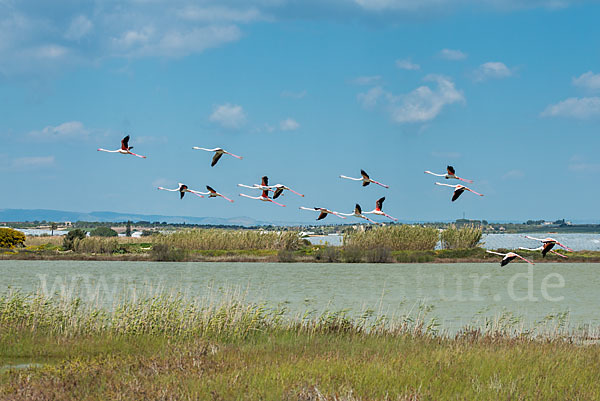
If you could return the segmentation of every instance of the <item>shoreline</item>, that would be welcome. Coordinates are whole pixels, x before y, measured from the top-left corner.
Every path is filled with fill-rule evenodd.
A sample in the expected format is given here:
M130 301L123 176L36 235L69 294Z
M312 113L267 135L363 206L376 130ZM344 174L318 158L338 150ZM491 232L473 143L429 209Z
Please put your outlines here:
M254 254L250 251L219 251L217 255L211 255L212 251L204 251L204 254L191 254L180 260L156 260L150 253L136 254L105 254L89 253L21 251L0 253L0 260L61 261L96 261L117 262L121 261L134 262L177 262L184 263L188 262L197 263L291 263L356 263L371 264L376 263L399 264L415 264L494 263L500 263L500 258L492 256L469 256L463 254L474 253L481 253L480 248L472 250L457 250L461 255L444 254L444 251L400 251L392 252L388 258L376 261L354 260L350 261L343 258L325 258L307 254L286 256L284 260L277 252L258 254ZM529 254L526 256L536 264L555 263L567 264L574 263L600 263L600 252L594 251L578 251L569 254L568 259L551 256L544 258Z

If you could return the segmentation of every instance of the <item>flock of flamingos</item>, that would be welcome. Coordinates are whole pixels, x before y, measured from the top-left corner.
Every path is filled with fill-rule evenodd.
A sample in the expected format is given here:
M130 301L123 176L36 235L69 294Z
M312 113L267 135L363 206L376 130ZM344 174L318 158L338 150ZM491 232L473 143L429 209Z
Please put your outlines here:
M374 211L363 212L359 204L355 204L354 213L340 213L326 208L318 207L310 208L301 206L299 209L320 212L316 220L323 220L329 213L345 220L349 216L360 218L375 224L379 224L365 215L372 214L386 217L394 221L399 220L383 212L383 203L386 197L381 197L376 202ZM251 199L273 203L284 208L286 206L275 201L285 189L299 196L305 196L282 184L269 185L267 176L263 176L260 184L254 184L250 185L238 184L239 187L262 191L261 196L252 196L242 193L238 195ZM235 202L207 185L208 192L202 192L190 189L184 183L179 183L178 188L170 189L161 187L157 189L180 193L180 200L184 197L185 193L190 193L199 197L206 195L210 198L221 197L230 202ZM567 257L553 250L554 246L557 245L568 251L573 251L553 238L538 239L534 237L526 236L526 238L542 242L538 248L532 248L518 247L522 249L532 251L541 251L543 258L548 253L552 253L561 257ZM130 135L128 135L121 140L121 149L111 150L99 148L98 151L131 155L142 158L147 157L132 152L133 147L129 146ZM198 147L192 147L196 150L201 150L214 153L211 163L211 167L215 166L224 154L237 158L241 161L242 157L229 152L221 148L215 148L211 149ZM372 183L386 188L390 186L371 179L365 171L361 169L361 177L356 178L340 175L340 178L356 181L361 181L363 187L367 186ZM454 188L452 202L456 201L466 190L480 196L484 196L461 184L453 185L435 182L436 185ZM438 174L428 171L424 173L447 179L454 179L473 184L472 180L465 179L457 176L455 170L452 166L448 166L446 173ZM518 258L532 264L532 262L513 252L505 253L489 251L486 252L504 257L499 265L504 266ZM272 197L268 196L271 191L273 193Z

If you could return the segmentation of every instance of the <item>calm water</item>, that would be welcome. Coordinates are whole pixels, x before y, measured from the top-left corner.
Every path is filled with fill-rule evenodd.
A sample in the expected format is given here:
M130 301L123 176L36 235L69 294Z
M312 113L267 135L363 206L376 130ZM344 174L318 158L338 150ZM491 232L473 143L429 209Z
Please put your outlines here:
M540 245L540 243L530 239L524 238L525 235L529 235L538 238L542 238L550 237L555 239L576 251L583 250L589 250L600 251L600 234L572 234L537 233L533 234L483 234L482 239L485 249L497 249L501 248L510 249L516 249L522 247L534 248Z
M367 308L391 314L416 313L421 303L433 307L428 317L437 317L444 327L457 328L484 316L494 316L506 311L514 313L527 322L536 322L551 314L569 312L570 324L575 326L583 324L600 325L600 264L541 264L531 267L523 263L513 263L504 268L494 264L342 264L214 263L101 262L77 261L0 261L0 292L5 292L12 288L28 292L40 290L48 294L60 292L85 299L94 299L107 306L111 305L114 298L151 293L158 290L182 292L190 296L205 297L226 289L241 289L247 301L262 301L273 307L285 302L290 310L297 312L347 309L356 314Z
M523 237L527 235L538 238L542 238L551 237L568 246L576 251L585 250L591 250L600 251L600 234L559 234L537 233L537 234L484 234L482 237L483 247L487 249L497 249L501 248L510 249L515 249L521 247L536 248L540 243ZM330 235L326 236L316 236L307 238L310 242L316 245L322 245L339 246L343 244L343 237L339 235ZM442 246L438 244L438 250Z

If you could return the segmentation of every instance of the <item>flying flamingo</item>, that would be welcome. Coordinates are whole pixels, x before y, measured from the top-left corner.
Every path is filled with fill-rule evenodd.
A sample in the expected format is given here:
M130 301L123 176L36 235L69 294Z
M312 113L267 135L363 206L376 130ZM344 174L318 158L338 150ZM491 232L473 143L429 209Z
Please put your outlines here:
M277 184L271 187L275 188L273 196L273 200L277 198L282 194L284 190L287 190L298 195L299 196L304 197L304 195L297 192L286 186L282 184Z
M188 192L193 194L202 198L204 198L205 197L198 192L199 191L191 190L188 187L188 186L182 183L178 183L179 188L173 189L169 189L162 187L159 186L158 189L161 190L169 191L174 192L180 192L180 198L181 200L184 196L187 191Z
M211 167L214 167L222 156L223 154L227 154L237 158L241 160L243 157L235 155L229 152L228 152L221 148L208 149L194 146L193 149L200 150L202 150L210 152L215 152L215 155L214 155L211 163Z
M450 187L455 188L452 199L452 203L453 202L458 199L465 190L469 191L475 194L480 196L484 196L485 195L476 192L465 186L459 184L455 185L445 184L437 182L435 184L437 185Z
M238 194L241 196L252 199L259 200L267 202L271 202L280 206L285 207L285 205L279 203L269 198L268 193L270 191L266 190L263 190L262 195L258 197L255 197L244 194Z
M220 197L221 197L227 200L228 201L233 203L234 201L221 194L217 192L211 187L207 185L206 188L207 188L209 192L207 193L202 193L200 194L208 195L209 198Z
M488 250L485 251L488 253L494 254L496 255L503 256L503 258L500 263L501 267L505 266L517 258L519 258L527 262L532 265L534 265L535 264L528 260L513 252L505 253L507 254L492 251Z
M121 144L121 148L116 150L109 150L101 148L96 149L100 151L112 153L116 153L133 155L142 158L146 158L146 156L144 156L131 152L132 146L131 148L128 144L130 137L128 134L127 136L122 139Z
M363 170L361 170L361 172L362 178L355 178L349 177L342 175L338 176L341 178L357 181L362 181L362 187L367 186L371 183L373 183L381 186L387 188L389 188L389 186L381 183L374 180L370 179L369 175Z
M457 176L456 175L455 170L453 166L447 166L447 173L445 174L437 174L430 171L425 171L425 173L433 175L439 177L444 177L447 179L455 179L463 181L469 183L473 183L473 181L471 180L461 178Z
M534 249L521 247L519 249L529 250L534 251L542 250L542 256L545 257L548 252L555 254L564 258L568 257L553 250L554 246L557 245L568 251L573 252L572 248L567 247L556 240L552 238L541 239L529 236L525 236L526 238L542 242L542 245L539 247Z
M360 218L367 220L372 223L377 224L379 224L378 223L367 217L362 214L362 210L359 204L356 204L355 207L354 211L355 212L346 214L347 213L340 213L340 215L357 217Z
M261 184L254 184L251 186L242 184L238 184L238 186L253 189L260 189L264 191L266 190L274 192L273 199L278 198L282 194L284 190L288 190L304 198L304 195L297 192L286 186L282 184L278 184L269 186L268 183L268 176L263 176L261 180Z
M391 219L392 220L397 221L399 220L387 214L382 211L383 203L385 201L385 197L382 197L376 201L376 207L373 211L367 212L363 212L363 214L374 214L382 216L384 216Z
M272 191L272 187L268 185L268 178L267 176L263 176L261 180L261 184L246 185L244 184L238 184L238 186L246 188L255 189L259 189L263 191Z
M312 208L302 207L298 207L303 210L315 211L319 211L320 213L317 219L317 220L321 220L325 218L328 214L332 214L343 219L346 219L346 217L337 212L329 210L330 209L316 207Z

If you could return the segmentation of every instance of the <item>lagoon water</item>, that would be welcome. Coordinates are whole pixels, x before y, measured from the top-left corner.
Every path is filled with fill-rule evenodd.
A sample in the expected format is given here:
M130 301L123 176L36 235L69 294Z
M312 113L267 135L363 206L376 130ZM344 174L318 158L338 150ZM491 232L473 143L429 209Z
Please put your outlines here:
M576 251L587 250L600 251L600 234L591 234L587 233L579 234L568 233L566 234L544 233L538 233L534 234L482 234L482 246L487 249L516 249L521 246L532 248L539 246L539 242L524 237L528 235L538 238L542 238L551 237L568 246ZM315 245L322 245L339 246L343 244L343 236L334 234L326 236L314 236L306 238ZM438 244L438 249L441 249L441 244Z
M60 293L110 307L115 299L152 294L158 292L180 292L190 297L213 298L236 289L248 302L263 302L272 307L284 305L292 312L335 310L346 310L355 315L366 309L397 316L410 313L414 316L425 309L429 310L427 318L437 318L442 327L452 330L470 323L480 322L483 317L493 317L508 311L528 323L535 323L551 315L568 312L570 325L574 327L584 325L600 326L600 264L561 263L557 264L546 263L530 266L524 263L513 263L502 269L497 263L447 264L328 264L306 263L181 263L70 261L0 261L0 293L17 290L24 292L42 291L47 294Z

